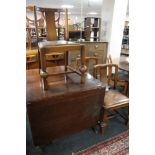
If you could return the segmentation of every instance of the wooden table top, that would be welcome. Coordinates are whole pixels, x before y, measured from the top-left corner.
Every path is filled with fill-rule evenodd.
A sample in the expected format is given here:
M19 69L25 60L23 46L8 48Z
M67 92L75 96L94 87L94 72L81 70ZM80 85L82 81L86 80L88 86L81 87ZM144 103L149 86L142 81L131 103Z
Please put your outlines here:
M31 69L33 70L28 70L26 71L27 77L27 82L26 97L27 103L32 102L36 102L36 104L38 100L43 100L49 98L50 98L61 95L66 95L72 93L84 92L88 90L100 89L106 86L102 83L98 80L93 78L90 74L86 73L85 83L83 84L80 83L80 76L75 73L72 73L65 76L65 75L52 76L48 78L49 84L49 89L45 91L43 89L42 85L41 80L38 69ZM47 68L47 71L56 73L57 72L65 71L64 70L64 66L58 66L56 67L51 67Z
M119 62L118 66L119 68L119 69L129 72L129 57L125 56L121 56Z
M38 44L39 48L47 48L53 46L51 47L65 46L70 46L68 45L73 46L83 46L85 45L81 44L69 41L61 40L57 40L59 41L49 41L39 42Z

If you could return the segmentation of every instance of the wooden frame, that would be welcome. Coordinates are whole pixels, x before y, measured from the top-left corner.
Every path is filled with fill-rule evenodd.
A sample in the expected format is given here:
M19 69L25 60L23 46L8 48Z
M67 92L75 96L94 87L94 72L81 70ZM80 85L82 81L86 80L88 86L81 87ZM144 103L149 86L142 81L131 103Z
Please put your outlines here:
M68 40L68 11L67 9L47 8L42 8L34 6L35 25L37 34L38 47L39 65L39 71L41 78L43 82L43 86L44 90L47 90L48 88L48 84L47 80L48 76L56 75L61 74L67 74L72 72L76 72L77 74L81 76L81 83L84 83L84 73L85 73L87 68L85 65L85 46L81 44L78 44L71 42L59 40L58 42L58 39L56 30L56 26L55 22L58 21L59 21L59 15L57 19L55 19L55 12L61 13L59 12L65 12L65 40ZM56 73L48 73L46 70L46 54L55 54L55 52L64 54L65 64L65 71L62 73L54 74ZM43 42L39 42L38 28L37 21L37 11L41 11L45 16L46 24L47 37L47 41ZM73 68L68 65L68 53L69 51L73 51L74 52L76 50L80 50L81 54L81 66L79 67L80 73L78 72ZM68 70L69 68L69 72Z
M84 75L87 69L87 67L85 65L85 46L81 44L77 44L72 42L64 41L47 41L45 42L41 42L38 44L39 48L40 58L41 65L40 74L41 77L43 82L43 86L44 90L47 90L48 88L48 84L47 80L48 76L63 74L73 73L74 72L81 76L81 83L84 83L84 79L85 79ZM47 73L46 68L46 54L54 52L54 51L58 51L64 53L65 53L65 71L62 73L54 74L56 73ZM76 69L75 69L68 65L68 51L75 52L73 51L80 50L81 54L81 65L79 67L79 71L81 72L77 72ZM69 69L70 71L67 70Z
M101 124L103 128L102 127L103 131L102 132L104 133L107 126L107 122L109 118L108 115L109 111L111 111L119 109L124 107L128 107L129 105L129 98L123 94L116 90L115 89L117 84L118 72L118 65L116 64L99 64L94 66L94 76L96 79L100 79L100 81L102 81L108 84L108 86L109 86L111 79L112 72L112 68L113 66L115 71L114 78L114 87L110 89L107 90L105 94L103 107L104 107L103 123ZM99 73L99 77L98 75Z

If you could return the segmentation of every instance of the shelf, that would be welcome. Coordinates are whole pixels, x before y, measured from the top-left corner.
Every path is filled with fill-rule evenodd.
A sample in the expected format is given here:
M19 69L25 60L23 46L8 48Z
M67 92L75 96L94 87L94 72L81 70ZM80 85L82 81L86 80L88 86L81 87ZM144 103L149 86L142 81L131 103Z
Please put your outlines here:
M84 24L85 36L85 40L88 41L93 38L93 41L97 41L98 38L98 42L100 37L101 23L101 18L93 17L87 17L85 18L84 19Z

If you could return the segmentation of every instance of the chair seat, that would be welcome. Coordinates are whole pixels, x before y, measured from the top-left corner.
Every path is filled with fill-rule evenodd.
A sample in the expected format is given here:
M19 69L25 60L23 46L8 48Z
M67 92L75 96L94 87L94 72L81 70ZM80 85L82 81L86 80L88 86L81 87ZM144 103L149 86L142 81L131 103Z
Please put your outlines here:
M104 101L104 105L102 106L106 109L115 109L116 107L116 110L119 106L119 108L123 106L124 108L124 106L128 106L129 102L129 98L121 93L115 90L108 90L110 91L106 91Z
M38 55L38 50L36 49L32 50L26 50L26 56L37 55Z

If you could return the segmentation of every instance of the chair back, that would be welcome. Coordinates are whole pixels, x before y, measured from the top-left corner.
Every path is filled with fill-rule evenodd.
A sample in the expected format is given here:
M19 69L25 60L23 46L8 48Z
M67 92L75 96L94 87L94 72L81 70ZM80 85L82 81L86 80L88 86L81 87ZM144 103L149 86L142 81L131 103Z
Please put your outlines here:
M93 76L97 79L98 79L103 82L107 84L108 85L113 85L114 88L116 88L118 75L118 65L116 64L99 64L94 66ZM114 81L112 81L112 76L114 77Z
M39 27L37 22L37 18L38 12L42 12L40 13L43 14L45 21L46 40L49 41L53 41L60 40L62 33L61 34L62 30L64 34L64 40L68 40L68 10L66 9L49 8L43 8L35 6L34 7L34 11L35 23L37 39L39 42ZM60 18L63 17L64 15L64 26L60 25Z

